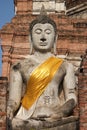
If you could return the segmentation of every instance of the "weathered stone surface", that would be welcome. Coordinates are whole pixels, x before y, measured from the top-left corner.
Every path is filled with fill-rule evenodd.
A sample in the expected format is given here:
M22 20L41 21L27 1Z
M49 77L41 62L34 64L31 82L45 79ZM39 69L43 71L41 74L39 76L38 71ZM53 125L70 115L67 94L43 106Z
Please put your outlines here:
M12 130L26 130L24 129L29 130L79 130L79 122L78 117L72 116L71 117L63 118L57 121L53 122L42 121L41 124L40 124L36 126L35 127L33 123L33 126L29 126L25 120L25 125L24 126L20 126L20 128L16 128ZM8 130L11 130L11 127L8 127Z
M74 1L70 0L66 0L66 14L71 17L74 18L76 18L87 19L87 14L86 16L87 12L87 1L83 0Z
M66 11L64 0L60 1L62 0L57 1L53 0L41 0L43 1L39 0L33 0L33 14L39 14L39 13L41 9L41 8L43 4L45 8L48 13L54 13L56 10L56 12L60 12L60 14L63 10L65 14L65 9Z

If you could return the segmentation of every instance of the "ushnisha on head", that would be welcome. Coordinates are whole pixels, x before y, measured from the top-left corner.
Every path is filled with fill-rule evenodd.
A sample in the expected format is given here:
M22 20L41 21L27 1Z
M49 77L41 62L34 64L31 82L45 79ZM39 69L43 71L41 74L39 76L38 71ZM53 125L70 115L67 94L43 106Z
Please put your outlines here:
M35 25L39 23L42 24L48 23L52 25L54 27L55 35L57 34L57 28L56 24L51 18L46 15L41 15L38 17L30 23L30 26L29 31L32 38L32 30L34 26Z
M30 52L31 54L33 49L36 51L46 52L51 51L52 47L53 48L53 52L55 55L56 51L56 44L55 44L57 40L57 28L56 24L52 19L47 16L44 10L41 10L41 12L39 16L34 20L30 23L30 30L29 28L30 36L31 48Z

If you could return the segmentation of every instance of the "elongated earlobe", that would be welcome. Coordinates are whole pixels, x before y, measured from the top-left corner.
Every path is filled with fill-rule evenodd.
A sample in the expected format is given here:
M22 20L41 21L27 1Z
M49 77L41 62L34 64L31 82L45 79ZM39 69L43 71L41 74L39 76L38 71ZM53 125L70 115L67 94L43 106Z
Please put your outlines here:
M57 53L56 49L57 47L57 42L58 36L56 35L55 41L53 47L53 52L55 56Z
M55 56L57 54L56 49L56 44L54 42L53 52Z
M30 55L32 55L33 51L33 47L31 42L30 47Z
M32 43L31 36L29 36L29 40L30 46L30 55L32 55L33 51L33 47Z

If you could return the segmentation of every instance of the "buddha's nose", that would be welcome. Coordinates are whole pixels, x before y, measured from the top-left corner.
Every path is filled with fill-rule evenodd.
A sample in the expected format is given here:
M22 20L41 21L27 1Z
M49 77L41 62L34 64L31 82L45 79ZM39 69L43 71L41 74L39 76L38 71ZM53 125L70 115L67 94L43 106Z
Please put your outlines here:
M46 40L46 38L41 38L40 40L43 42L47 41Z

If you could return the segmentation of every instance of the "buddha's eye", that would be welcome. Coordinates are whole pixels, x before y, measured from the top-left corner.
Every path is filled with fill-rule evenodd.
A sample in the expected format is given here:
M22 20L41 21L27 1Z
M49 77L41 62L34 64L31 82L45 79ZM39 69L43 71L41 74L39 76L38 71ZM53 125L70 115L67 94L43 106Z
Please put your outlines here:
M46 34L50 34L51 32L51 30L49 29L47 29L45 30Z
M35 33L39 34L43 31L41 29L37 29L36 28Z

